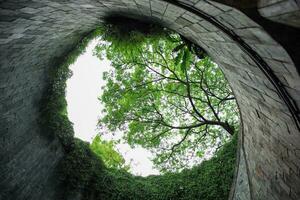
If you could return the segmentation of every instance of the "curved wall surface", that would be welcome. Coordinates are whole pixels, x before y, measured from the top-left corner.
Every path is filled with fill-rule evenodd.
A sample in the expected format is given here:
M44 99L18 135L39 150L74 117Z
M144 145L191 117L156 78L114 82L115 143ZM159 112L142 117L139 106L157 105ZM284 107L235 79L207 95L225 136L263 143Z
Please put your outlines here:
M298 15L299 7L298 1L287 1L262 0L257 3L258 8L239 5L234 8L230 6L232 1L186 0L175 1L167 0L47 0L40 1L32 0L9 0L0 2L0 145L0 200L43 199L55 200L59 192L60 184L56 176L57 165L64 154L62 148L57 139L46 137L38 125L39 114L39 104L48 82L48 70L56 65L75 46L78 41L102 22L104 16L115 13L152 20L172 29L204 48L222 69L234 92L241 111L242 123L242 131L240 138L239 161L230 199L277 200L300 200L300 131L299 126L300 86L299 68L300 36ZM290 3L294 3L289 15L278 10L271 10Z

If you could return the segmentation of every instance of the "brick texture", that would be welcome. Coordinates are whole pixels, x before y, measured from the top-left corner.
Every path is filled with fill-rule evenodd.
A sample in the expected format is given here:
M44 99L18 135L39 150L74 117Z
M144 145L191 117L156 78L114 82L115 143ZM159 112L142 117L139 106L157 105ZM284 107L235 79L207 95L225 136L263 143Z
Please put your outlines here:
M152 19L178 32L204 48L222 69L234 92L241 112L243 128L240 135L240 150L237 174L234 182L231 199L250 200L295 200L300 199L300 134L285 103L280 97L273 85L266 77L253 59L242 49L240 45L219 28L209 21L194 13L172 3L161 0L52 0L9 0L0 2L0 130L0 199L7 200L40 199L53 200L58 198L60 184L55 174L56 167L64 154L60 145L55 138L46 137L37 124L39 117L39 103L48 81L48 70L56 65L76 44L85 35L102 22L102 17L115 12L135 17ZM300 106L300 78L292 59L282 46L269 35L264 29L240 11L216 2L205 0L181 0L180 2L199 10L217 21L237 36L257 53L269 66L288 92L297 105ZM275 17L274 11L260 10L267 17ZM283 1L273 1L273 6ZM282 18L281 23L290 23ZM298 16L296 22L300 21Z

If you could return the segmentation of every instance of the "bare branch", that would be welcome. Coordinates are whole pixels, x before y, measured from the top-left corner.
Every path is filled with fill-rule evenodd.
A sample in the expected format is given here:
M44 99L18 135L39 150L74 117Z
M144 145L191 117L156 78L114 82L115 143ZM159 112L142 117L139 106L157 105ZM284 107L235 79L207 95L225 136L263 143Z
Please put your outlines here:
M171 152L168 157L167 160L168 160L172 157L174 152L175 152L175 149L179 146L186 140L190 133L191 129L187 129L189 130L186 130L185 134L180 141L172 146L170 150L171 150Z
M191 104L193 109L198 116L203 120L206 121L206 117L205 119L204 117L197 109L193 101L191 94L191 92L189 80L186 68L185 70L186 82L187 82L186 86L187 90L187 95L189 100Z

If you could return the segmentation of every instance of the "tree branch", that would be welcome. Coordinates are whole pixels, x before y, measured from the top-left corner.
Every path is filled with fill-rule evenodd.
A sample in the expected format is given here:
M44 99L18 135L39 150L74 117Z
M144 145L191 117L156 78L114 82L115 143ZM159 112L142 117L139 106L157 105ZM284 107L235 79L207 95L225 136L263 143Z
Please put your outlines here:
M182 144L187 138L188 137L191 130L192 129L188 129L185 133L184 137L177 143L172 146L170 150L171 150L171 152L166 160L168 161L173 155L174 152L176 148Z
M187 90L187 95L192 107L195 112L202 120L206 121L206 117L205 119L204 117L197 109L193 101L191 94L191 92L189 80L186 68L185 70L186 82L187 82L186 86Z

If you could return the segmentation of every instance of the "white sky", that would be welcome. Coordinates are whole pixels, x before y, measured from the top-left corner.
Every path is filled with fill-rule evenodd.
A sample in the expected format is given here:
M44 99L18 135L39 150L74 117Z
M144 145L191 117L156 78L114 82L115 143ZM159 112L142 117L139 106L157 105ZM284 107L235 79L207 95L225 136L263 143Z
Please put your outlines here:
M110 70L110 61L106 60L102 61L95 56L92 55L92 52L97 43L97 40L93 40L88 46L85 53L78 58L77 61L69 67L73 71L73 75L67 82L67 93L66 98L68 105L68 112L69 118L74 124L75 137L79 138L85 141L91 142L98 132L96 129L97 122L103 108L98 98L101 94L101 87L105 85L105 83L102 78L102 72ZM127 164L131 163L131 174L145 176L152 174L160 174L157 170L153 169L153 164L150 159L152 155L150 152L142 148L131 149L128 144L121 144L116 146L118 150L124 157ZM101 137L108 140L121 137L122 133L117 133L116 136L108 135Z

